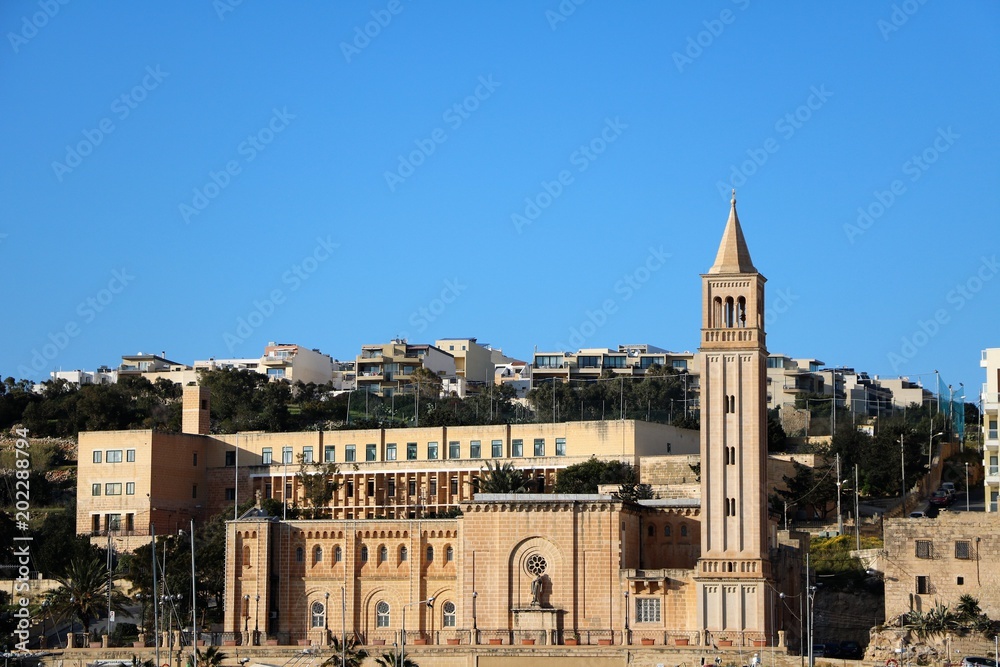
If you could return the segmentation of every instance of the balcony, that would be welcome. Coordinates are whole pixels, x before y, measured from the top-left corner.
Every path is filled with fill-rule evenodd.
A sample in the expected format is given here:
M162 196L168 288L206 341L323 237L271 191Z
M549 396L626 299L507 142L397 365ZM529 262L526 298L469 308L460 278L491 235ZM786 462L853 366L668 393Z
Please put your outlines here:
M262 359L262 363L266 366L273 367L290 365L292 360L292 356L286 357L273 357L269 356Z
M998 481L997 478L1000 477L1000 466L995 465L985 466L985 473L987 481L994 482Z

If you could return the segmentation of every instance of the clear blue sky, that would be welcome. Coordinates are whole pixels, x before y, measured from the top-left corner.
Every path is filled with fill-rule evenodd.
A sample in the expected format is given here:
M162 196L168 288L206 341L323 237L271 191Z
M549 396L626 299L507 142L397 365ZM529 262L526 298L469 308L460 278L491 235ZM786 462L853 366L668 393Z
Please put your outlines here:
M767 3L751 0L686 3L380 1L294 4L213 2L120 4L34 0L1 4L3 97L0 101L0 253L6 306L0 375L41 379L50 371L118 363L122 354L163 351L176 361L260 354L267 341L294 342L350 359L364 343L471 335L526 360L535 350L645 342L673 350L694 350L698 345L700 276L712 264L728 212L728 189L737 185L739 211L754 262L768 280L768 349L884 375L942 373L943 380L979 392L981 348L1000 345L998 241L1000 7L994 2Z

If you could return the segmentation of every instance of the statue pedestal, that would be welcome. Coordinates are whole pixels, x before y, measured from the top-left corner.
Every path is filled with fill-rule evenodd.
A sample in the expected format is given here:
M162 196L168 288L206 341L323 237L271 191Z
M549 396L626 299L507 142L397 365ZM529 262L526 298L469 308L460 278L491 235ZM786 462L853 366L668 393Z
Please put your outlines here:
M514 628L516 635L515 643L520 643L521 640L533 640L539 644L558 644L558 635L561 629L561 621L562 609L535 606L512 608L514 619Z

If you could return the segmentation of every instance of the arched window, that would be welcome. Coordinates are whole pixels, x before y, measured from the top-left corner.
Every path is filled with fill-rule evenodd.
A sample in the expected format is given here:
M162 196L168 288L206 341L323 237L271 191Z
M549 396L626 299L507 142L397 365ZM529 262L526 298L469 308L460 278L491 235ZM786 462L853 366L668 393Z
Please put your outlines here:
M342 561L343 554L340 546L336 546L334 549L334 562L337 563L343 562Z
M709 326L716 329L721 327L723 312L721 297L716 296L713 301L712 321Z
M388 628L390 625L390 608L388 603L384 601L379 601L376 606L376 627L381 628Z
M724 316L725 327L730 328L734 326L735 313L734 312L735 309L733 297L727 297L725 301Z
M406 562L408 559L408 551L406 546L400 547L399 558L400 562Z
M296 550L296 562L304 562L304 551L302 547L297 547Z
M688 530L687 526L682 524L680 528L680 533L681 537L687 537L688 535Z
M736 326L742 328L746 326L746 298L741 296L737 300L736 322Z
M251 565L251 554L249 546L244 546L243 551L243 564L242 562L244 568L249 568Z
M445 556L446 558L446 562L452 562L454 559L454 551L451 546L447 546Z
M387 562L388 558L388 551L386 546L382 545L379 549L379 562L382 563Z
M649 525L647 529L647 533L648 537L655 537L655 526L651 525Z
M671 528L670 524L664 524L663 535L668 538L671 534Z
M362 546L360 552L360 558L362 563L367 563L369 554L368 555L368 550L367 546Z
M442 607L443 615L443 627L456 627L456 607L454 603L450 601L446 601Z
M432 546L428 546L426 550L426 562L433 562L434 558L434 550Z
M322 562L323 558L323 551L321 546L316 546L314 549L314 563L318 563Z
M314 628L325 628L325 607L323 603L318 601L314 601L311 606L311 626Z

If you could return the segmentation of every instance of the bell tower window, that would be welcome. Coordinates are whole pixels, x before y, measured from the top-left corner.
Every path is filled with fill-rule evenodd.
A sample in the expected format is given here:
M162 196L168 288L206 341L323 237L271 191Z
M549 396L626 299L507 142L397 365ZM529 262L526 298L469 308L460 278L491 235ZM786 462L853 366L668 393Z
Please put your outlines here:
M727 297L725 301L724 314L724 322L726 328L732 328L734 325L735 310L733 297Z

